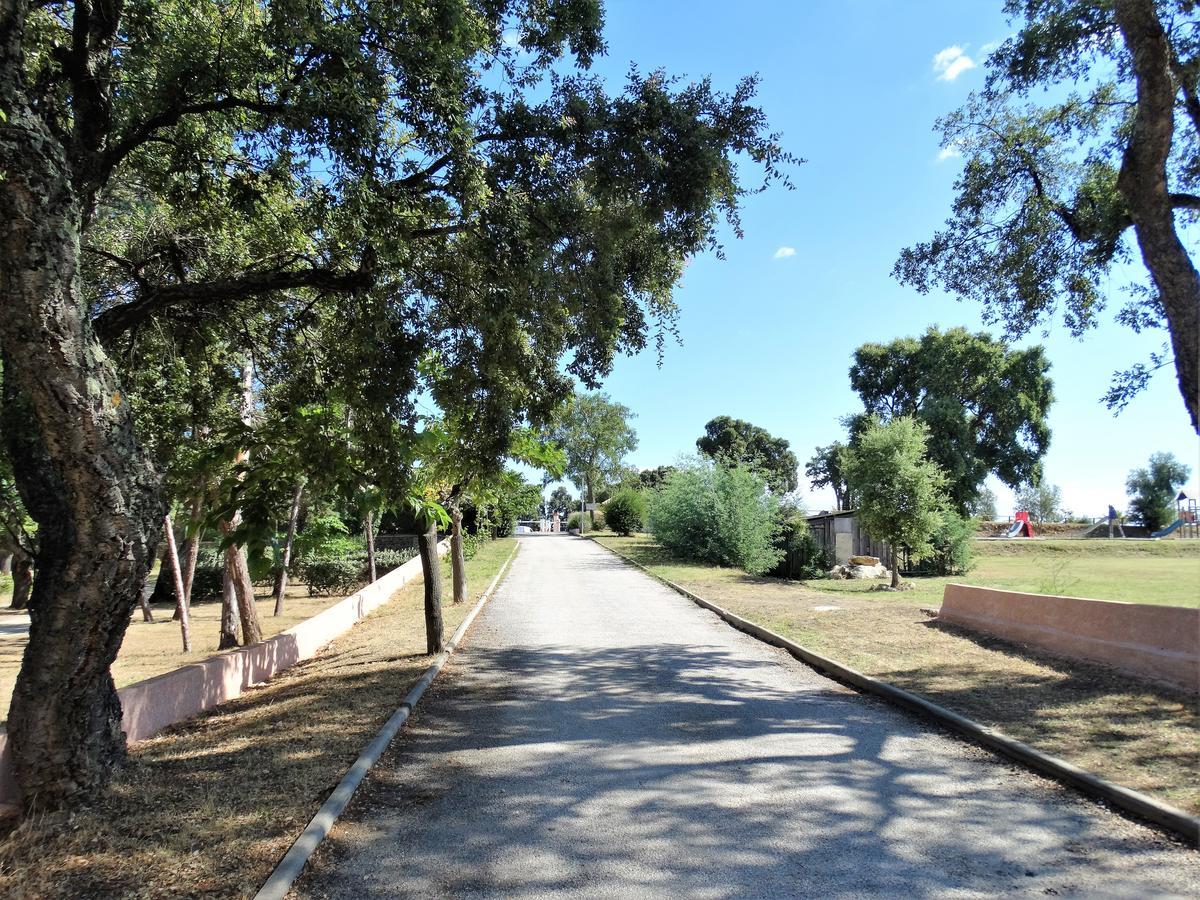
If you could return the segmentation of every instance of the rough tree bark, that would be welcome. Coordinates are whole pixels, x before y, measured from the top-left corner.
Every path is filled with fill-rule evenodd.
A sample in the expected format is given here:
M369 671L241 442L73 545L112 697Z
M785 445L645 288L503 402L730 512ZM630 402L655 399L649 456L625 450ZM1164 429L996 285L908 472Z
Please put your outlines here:
M235 577L230 568L227 554L226 563L222 581L222 609L218 649L222 650L235 648L240 645L236 593L234 585Z
M444 645L442 606L442 583L440 561L437 549L438 539L437 525L434 521L419 538L419 549L422 565L424 584L424 610L427 635L427 652L431 654L440 652Z
M462 509L456 504L452 504L448 510L451 521L451 553L453 596L453 604L459 604L465 600L466 590L465 561L462 527Z
M225 575L232 587L241 629L242 643L248 646L262 641L262 631L256 608L253 587L244 548L236 545L229 545L225 551ZM233 522L222 523L222 530L227 533L237 526L236 518ZM225 638L226 632L223 621L222 628L222 642Z
M367 545L368 569L369 583L373 583L376 579L376 567L373 516L372 512L368 511L364 518L364 527Z
M13 591L10 608L20 610L27 608L33 584L33 559L23 553L14 555L11 567L11 571L13 579Z
M289 514L288 525L286 539L282 554L281 565L276 574L273 592L275 602L273 616L281 616L284 609L285 595L289 573L292 552L299 516L304 485L303 481L297 481L295 486L293 500Z
M1132 59L1137 86L1136 112L1116 185L1127 202L1143 260L1158 290L1169 327L1179 386L1189 412L1193 429L1200 432L1200 277L1176 229L1175 214L1169 188L1167 166L1175 130L1175 98L1179 88L1172 76L1172 52L1153 0L1117 0L1114 10L1117 23Z

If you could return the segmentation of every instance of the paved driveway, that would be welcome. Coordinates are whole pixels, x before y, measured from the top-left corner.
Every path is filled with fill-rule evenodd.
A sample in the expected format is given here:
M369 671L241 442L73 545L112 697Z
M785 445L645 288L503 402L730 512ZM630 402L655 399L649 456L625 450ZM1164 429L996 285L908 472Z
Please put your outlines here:
M382 761L299 885L300 896L680 897L1099 895L1134 897L1195 894L1200 882L1197 853L876 701L848 691L775 650L744 636L590 542L565 536L526 536L510 575L389 755Z

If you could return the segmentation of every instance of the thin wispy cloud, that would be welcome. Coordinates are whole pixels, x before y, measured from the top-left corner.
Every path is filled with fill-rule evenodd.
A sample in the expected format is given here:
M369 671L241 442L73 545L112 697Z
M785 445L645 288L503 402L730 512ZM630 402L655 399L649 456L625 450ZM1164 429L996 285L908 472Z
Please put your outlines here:
M957 146L951 145L952 146L943 147L939 152L937 156L937 161L942 162L954 158L962 157L962 152Z
M963 47L958 45L953 45L938 52L933 58L933 69L937 80L952 82L965 72L976 67L974 60L967 55Z
M787 246L781 246L774 253L773 258L777 260L793 257L796 253L795 248Z

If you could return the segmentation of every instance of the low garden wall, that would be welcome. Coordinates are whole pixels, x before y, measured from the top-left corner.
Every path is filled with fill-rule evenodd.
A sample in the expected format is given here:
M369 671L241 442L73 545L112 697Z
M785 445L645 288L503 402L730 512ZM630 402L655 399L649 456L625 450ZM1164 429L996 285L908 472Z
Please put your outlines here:
M320 613L256 644L213 657L127 686L118 691L123 711L123 725L128 741L135 742L150 737L167 726L182 721L239 696L246 688L265 682L279 672L316 654L320 649L345 632L409 582L423 578L420 557L407 562ZM12 773L7 734L0 733L0 803L16 803L20 796ZM437 545L440 556L448 551L448 540Z
M938 620L1016 642L1036 646L1067 657L1103 663L1141 677L1162 681L1200 694L1200 609L1033 594L949 583L945 588Z

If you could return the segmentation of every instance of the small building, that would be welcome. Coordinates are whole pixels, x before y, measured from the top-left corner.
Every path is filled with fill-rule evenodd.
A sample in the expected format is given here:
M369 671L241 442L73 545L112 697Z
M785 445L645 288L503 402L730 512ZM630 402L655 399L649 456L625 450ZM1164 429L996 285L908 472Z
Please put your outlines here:
M892 554L889 545L870 536L861 528L855 510L826 511L806 517L809 527L815 542L830 553L836 564L843 565L847 564L851 556L871 556L879 558L884 566L891 568Z

